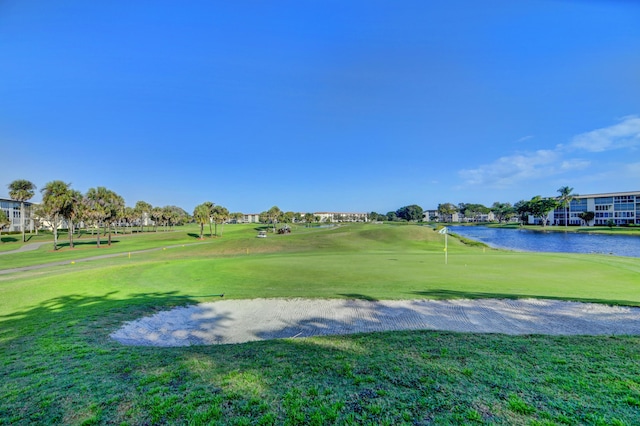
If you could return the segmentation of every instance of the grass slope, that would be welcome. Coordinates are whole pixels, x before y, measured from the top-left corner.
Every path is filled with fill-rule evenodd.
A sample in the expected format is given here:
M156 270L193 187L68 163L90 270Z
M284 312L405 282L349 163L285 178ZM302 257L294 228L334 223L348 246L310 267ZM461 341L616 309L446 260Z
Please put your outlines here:
M477 335L426 331L382 333L249 343L238 345L182 348L125 348L107 337L124 322L173 306L212 300L212 294L223 292L229 297L326 297L383 299L475 297L548 297L640 306L639 259L586 255L526 254L471 247L449 238L449 264L445 266L442 236L423 226L353 225L332 230L297 228L293 234L257 239L253 226L226 227L224 236L195 246L191 229L165 235L165 239L149 235L133 236L129 247L161 249L129 255L126 249L117 257L0 275L0 424L356 424L636 424L640 422L640 337L572 337ZM45 263L78 252L66 249L59 253L23 254L30 264ZM11 267L3 257L0 269Z

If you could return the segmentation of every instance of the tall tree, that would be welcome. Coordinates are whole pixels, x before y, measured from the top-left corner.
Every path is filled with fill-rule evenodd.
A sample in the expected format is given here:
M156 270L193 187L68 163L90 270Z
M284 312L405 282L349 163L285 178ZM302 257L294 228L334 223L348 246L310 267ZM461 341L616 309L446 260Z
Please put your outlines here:
M0 211L0 234L1 236L2 229L9 226L11 223L11 221L8 216L3 213L5 212Z
M124 198L112 191L108 191L107 205L108 219L109 228L108 231L108 246L111 246L112 240L111 236L112 228L118 224L120 220L124 217L124 211L125 203Z
M154 223L154 232L157 232L157 227L159 222L162 220L163 210L161 207L153 207L150 212L150 215Z
M451 203L444 203L438 205L437 210L441 218L446 218L450 223L452 220L453 214L457 212L457 210L456 206Z
M82 216L83 212L83 196L80 191L75 190L68 188L68 203L62 213L64 218L67 220L68 227L69 245L70 248L74 248L73 236L75 228L75 223L78 218Z
M85 197L85 214L88 220L93 221L96 227L104 226L108 232L108 245L111 246L111 228L113 223L117 221L124 209L124 199L114 192L104 187L98 187L89 189ZM98 232L97 241L97 247L100 247L100 232Z
M271 207L267 212L267 216L269 220L273 225L273 232L275 232L276 226L282 215L282 212L280 208L276 206Z
M8 185L10 199L20 202L20 221L22 236L22 241L26 243L25 228L25 208L24 203L30 199L35 195L36 186L32 182L23 179L15 180Z
M288 211L281 214L281 221L284 223L293 223L295 220L295 213L292 211Z
M217 205L212 210L212 218L215 225L215 235L218 236L217 227L218 224L221 224L221 231L220 236L222 236L224 224L229 218L229 210L224 207Z
M185 222L188 216L188 215L182 208L175 206L172 205L164 207L164 210L167 218L170 229L173 229L173 226L180 224Z
M140 231L144 233L144 224L145 220L149 217L152 208L151 204L144 201L137 201L134 210L136 218L139 222L140 226Z
M133 228L135 221L137 218L136 212L135 212L134 208L130 207L131 206L127 206L124 208L123 215L124 220L125 218L125 223L128 228L129 226L129 230L132 235L133 233Z
M314 215L311 213L305 213L304 216L304 220L307 226L314 221Z
M214 202L206 201L202 204L205 205L209 210L209 219L210 237L213 237L213 232L212 225L214 221L214 212L215 206Z
M166 233L167 227L169 224L171 220L172 210L171 212L171 207L167 206L162 207L162 225L163 229Z
M490 209L493 213L497 221L500 223L504 221L508 221L515 213L515 208L509 203L502 203L495 201Z
M530 213L534 216L540 219L543 227L546 226L547 218L548 214L556 208L557 208L558 204L557 200L550 198L543 198L540 196L534 196L529 202L528 208Z
M233 219L235 223L241 223L244 217L244 214L241 212L235 212L230 214L231 219Z
M515 211L519 217L521 225L522 225L528 222L528 217L530 213L529 202L529 201L524 200L520 200L514 204L514 207Z
M100 228L107 217L106 206L106 193L107 189L103 187L99 187L95 188L90 188L87 192L84 199L84 215L88 222L92 223L94 227L98 229L97 236L97 248L100 248Z
M568 225L568 207L572 199L578 194L573 194L573 188L567 186L563 186L556 191L560 194L557 198L560 206L564 208L565 214L565 219L564 224L566 228Z
M467 203L469 204L460 203L458 207L458 211L462 213L464 217L471 220L475 222L479 222L481 215L487 215L491 210L485 206L481 204Z
M203 235L204 225L209 222L210 224L210 210L209 206L204 203L195 207L193 214L194 219L200 226L200 239L203 240Z
M589 222L593 220L595 217L595 212L591 211L587 211L583 212L580 212L578 215L579 218L585 222L586 226L589 226Z
M386 213L386 220L391 222L399 220L395 211L391 211Z
M414 204L402 207L396 211L396 216L407 221L420 221L423 217L423 209L419 206Z
M70 185L60 180L48 182L41 190L42 194L42 199L43 211L47 219L51 225L54 239L54 251L58 249L58 229L66 211L71 203L71 196Z

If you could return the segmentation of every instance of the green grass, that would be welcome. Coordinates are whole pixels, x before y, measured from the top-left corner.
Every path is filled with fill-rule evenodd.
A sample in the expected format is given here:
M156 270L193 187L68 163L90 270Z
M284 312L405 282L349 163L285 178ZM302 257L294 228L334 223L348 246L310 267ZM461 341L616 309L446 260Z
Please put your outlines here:
M69 254L92 256L97 249L50 251L0 256L0 270L17 264L43 265L42 269L0 275L0 424L447 424L638 424L640 420L640 337L476 335L427 331L395 332L257 342L236 345L180 348L124 347L107 337L124 322L175 306L212 300L211 293L239 299L259 297L312 297L386 299L481 297L539 297L640 306L640 259L607 256L518 253L468 246L449 237L449 263L445 266L442 236L425 226L353 225L331 230L298 228L290 235L272 235L258 240L254 226L225 226L223 237L204 240L204 244L192 245L197 228L185 228L175 232L126 236L111 248L121 256L71 264ZM64 265L43 266L62 257ZM136 252L154 247L161 250Z

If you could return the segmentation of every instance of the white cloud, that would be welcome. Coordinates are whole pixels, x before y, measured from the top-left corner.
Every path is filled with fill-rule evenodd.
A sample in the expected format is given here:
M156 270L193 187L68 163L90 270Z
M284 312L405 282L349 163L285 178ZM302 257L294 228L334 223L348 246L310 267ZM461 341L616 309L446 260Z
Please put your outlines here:
M491 163L478 166L477 168L461 170L458 173L466 185L481 185L501 189L514 186L524 181L531 182L553 176L594 168L591 173L580 179L588 179L599 173L605 168L615 168L618 176L621 172L632 177L640 175L640 163L613 166L609 163L595 162L579 158L567 158L571 152L580 149L591 153L595 153L627 147L640 147L640 117L634 116L626 116L618 123L605 128L598 129L575 136L569 144L557 144L555 148L522 153L501 157ZM526 136L518 140L525 141L532 137ZM573 179L578 175L574 174Z
M468 184L475 185L488 185L496 187L505 187L510 186L516 182L528 179L537 178L554 173L559 163L560 157L559 152L552 150L539 150L535 152L502 157L490 164L482 165L475 169L460 170L459 174Z
M591 165L591 162L587 160L577 159L571 159L567 160L563 160L560 166L559 170L563 172L570 171L581 170L585 169Z
M516 140L516 143L521 143L531 139L535 137L532 135L528 135L523 137L522 137Z
M574 137L570 146L592 152L599 152L640 145L640 117L634 116L628 116L623 118L620 123L607 127L595 130L578 135Z

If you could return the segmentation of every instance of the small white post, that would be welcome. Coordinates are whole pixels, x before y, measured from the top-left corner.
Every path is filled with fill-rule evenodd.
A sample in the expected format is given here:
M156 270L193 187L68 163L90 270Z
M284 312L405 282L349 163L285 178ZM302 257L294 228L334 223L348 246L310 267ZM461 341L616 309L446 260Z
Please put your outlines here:
M445 255L445 264L448 264L448 228L445 226L439 231L438 232L445 235L445 245L444 249Z

